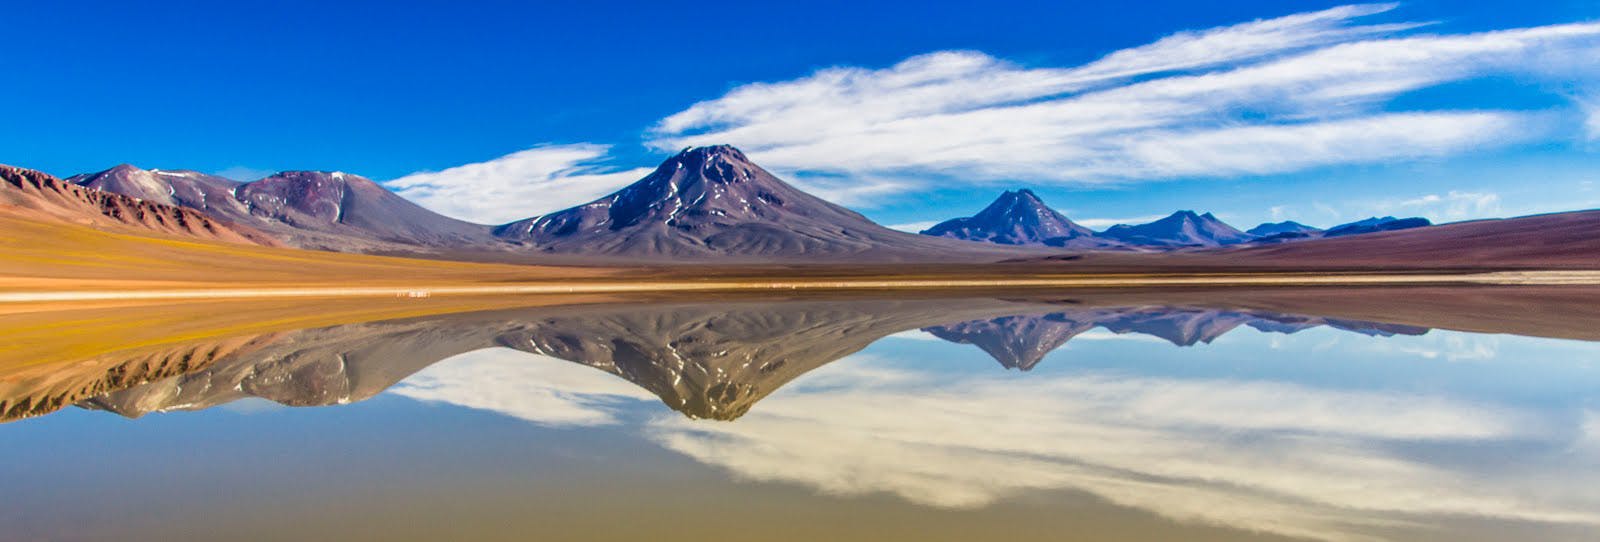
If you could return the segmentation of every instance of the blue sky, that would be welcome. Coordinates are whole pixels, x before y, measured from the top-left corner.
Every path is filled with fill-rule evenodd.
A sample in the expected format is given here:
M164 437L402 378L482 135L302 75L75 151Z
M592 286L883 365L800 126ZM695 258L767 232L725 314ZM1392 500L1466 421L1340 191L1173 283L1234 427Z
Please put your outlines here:
M282 169L344 170L378 179L440 212L483 222L502 222L575 204L618 188L682 145L731 142L780 175L887 224L903 225L974 213L1003 189L1031 186L1056 207L1096 228L1182 209L1211 210L1241 227L1287 217L1323 226L1376 214L1421 215L1444 221L1600 206L1600 0L1557 0L1545 2L1407 2L1393 5L1310 2L1149 2L1136 11L1109 3L1027 2L758 5L751 3L525 3L251 2L56 2L6 6L7 46L0 54L0 108L12 129L0 133L0 161L66 175L128 162L147 168L186 168L245 177Z

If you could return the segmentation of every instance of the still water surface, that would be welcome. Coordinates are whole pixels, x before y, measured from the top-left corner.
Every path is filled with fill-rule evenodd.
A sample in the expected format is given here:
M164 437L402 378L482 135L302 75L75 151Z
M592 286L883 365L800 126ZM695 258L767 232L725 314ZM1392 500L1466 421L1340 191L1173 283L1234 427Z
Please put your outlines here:
M187 360L151 378L131 377L126 364L79 395L62 394L75 383L12 382L0 431L0 540L433 540L446 539L885 540L1594 540L1600 531L1600 343L1580 340L1599 327L1559 308L1489 302L1437 311L1438 326L1523 333L1475 333L1434 328L1428 310L1319 308L1320 293L1291 303L1136 299L863 299L618 303L482 311L180 343L155 355ZM149 368L151 353L127 355ZM1549 321L1562 330L1537 333Z

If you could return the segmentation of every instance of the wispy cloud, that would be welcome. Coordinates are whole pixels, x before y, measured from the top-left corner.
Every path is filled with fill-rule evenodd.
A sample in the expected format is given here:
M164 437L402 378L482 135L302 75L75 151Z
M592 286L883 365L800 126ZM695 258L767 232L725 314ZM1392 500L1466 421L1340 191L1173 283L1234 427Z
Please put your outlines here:
M419 172L384 183L400 195L436 212L460 219L483 223L503 223L551 212L593 200L641 178L650 172L650 168L618 169L604 164L611 147L597 144L540 145L484 162L463 165L435 172Z
M247 182L258 180L273 174L275 172L269 170L239 166L234 166L212 173L215 175L236 181Z
M889 228L912 233L918 233L932 227L939 223L936 221L923 221L921 222L905 223L888 225Z
M1600 55L1600 24L1569 24L1466 34L1402 35L1419 24L1356 24L1356 19L1391 10L1392 4L1349 6L1170 36L1145 46L1119 51L1075 68L1024 67L975 51L948 51L916 56L884 69L836 66L793 81L748 84L667 117L654 126L650 143L659 148L726 142L744 147L754 158L779 170L816 171L869 179L935 177L971 182L1026 181L1086 184L1177 178L1275 174L1329 165L1388 162L1449 155L1549 138L1561 125L1544 112L1483 109L1391 111L1390 99L1416 89L1497 74L1521 74L1538 65L1540 77L1562 77L1548 68L1600 71L1593 66L1549 62L1548 58Z
M1412 355L1431 360L1442 359L1448 361L1488 361L1498 359L1501 348L1501 338L1494 336L1476 336L1452 334L1436 335L1409 338L1404 341L1362 343L1362 348L1370 349L1378 352L1395 352Z
M1600 140L1600 95L1592 95L1578 99L1578 104L1584 116L1584 126L1587 139L1592 140Z
M1403 214L1420 214L1436 220L1451 221L1496 217L1502 215L1501 197L1498 193L1483 191L1450 191L1443 194L1428 194L1407 199L1382 201L1372 207L1382 214L1405 213Z
M1077 223L1083 226L1095 229L1102 229L1121 224L1142 224L1151 222L1164 218L1165 215L1148 215L1144 216L1119 218L1094 218L1072 219Z
M422 401L446 403L481 410L491 411L545 426L593 426L610 425L618 422L619 403L630 401L652 401L656 397L640 388L606 373L579 364L505 348L492 348L463 354L440 362L408 378L386 392Z
M858 376L847 360L815 371L832 386L796 386L777 392L736 423L704 424L669 416L652 420L652 437L664 446L749 479L803 484L829 494L856 495L883 492L929 506L975 509L1017 493L1070 488L1170 518L1316 540L1370 540L1377 529L1429 515L1600 525L1591 475L1569 476L1595 464L1591 455L1538 457L1551 470L1529 474L1526 460L1463 464L1427 452L1462 443L1514 446L1534 442L1539 450L1585 439L1597 424L1576 427L1564 416L1409 392L1349 391L1267 381L1180 379L1085 374L1033 375L1029 378L971 377L954 382L887 367ZM1548 480L1564 480L1562 489L1551 491ZM1008 413L998 424L993 412Z

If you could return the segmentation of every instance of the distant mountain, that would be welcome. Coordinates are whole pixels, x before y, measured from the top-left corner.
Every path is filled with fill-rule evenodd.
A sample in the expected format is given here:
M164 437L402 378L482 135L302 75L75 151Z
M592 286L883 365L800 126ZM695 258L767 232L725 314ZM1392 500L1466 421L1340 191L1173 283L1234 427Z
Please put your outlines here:
M1264 224L1250 231L1259 236L1253 243L1258 244L1271 244L1358 235L1430 226L1431 222L1424 218L1411 218L1399 219L1389 216L1380 218L1376 217L1331 227L1327 230L1305 227L1305 229L1279 228L1280 225L1289 224L1296 226L1304 226L1291 222L1275 224ZM1260 230L1266 232L1270 229L1279 229L1283 230L1268 234L1256 233Z
M1022 189L1015 191L1006 191L992 203L974 216L948 220L921 232L925 235L1010 245L1040 245L1071 248L1100 248L1118 244L1096 237L1092 230L1077 224L1043 203L1032 190Z
M1235 247L1215 253L1216 260L1231 266L1247 265L1275 268L1360 268L1415 269L1467 268L1482 269L1593 269L1600 248L1600 211L1582 211L1505 219L1483 220L1325 238L1315 241L1251 247ZM1192 265L1212 256L1197 253ZM1404 225L1404 220L1386 224Z
M1261 237L1283 234L1303 234L1320 232L1324 230L1293 221L1284 221L1275 223L1264 223L1248 230L1246 233L1256 236Z
M207 214L162 202L172 201L170 197L149 200L83 187L37 171L0 165L0 207L19 217L60 221L84 225L199 239L270 246L279 245L268 233L250 227L221 220Z
M1427 219L1418 217L1399 219L1392 216L1380 217L1375 217L1336 226L1327 230L1322 236L1327 238L1366 234L1387 231L1394 231L1429 226L1433 224Z
M1192 211L1183 210L1151 223L1139 225L1116 225L1103 232L1099 236L1136 246L1159 248L1216 247L1245 243L1255 238L1251 235L1240 231L1217 218L1212 213L1198 214Z
M632 260L779 262L855 261L991 261L1032 251L904 233L881 226L859 214L796 189L749 161L741 151L727 145L689 148L664 162L649 176L602 199L561 211L496 227L495 235L539 252Z
M421 207L363 177L337 172L288 171L240 186L236 197L248 207L252 215L269 219L300 229L373 240L434 247L461 248L490 242L491 235L488 227L449 218Z
M128 164L122 164L104 171L67 177L66 181L86 187L154 202L199 210L223 219L235 220L243 209L232 198L214 197L218 194L227 194L243 183L221 177L190 171L144 170Z
M289 245L302 248L358 252L390 251L406 253L408 248L457 249L482 248L499 244L491 235L489 227L448 218L422 208L363 177L337 172L288 171L246 184L193 171L173 170L145 170L125 164L101 172L74 176L67 180L79 185L104 191L199 210L220 220L256 228Z

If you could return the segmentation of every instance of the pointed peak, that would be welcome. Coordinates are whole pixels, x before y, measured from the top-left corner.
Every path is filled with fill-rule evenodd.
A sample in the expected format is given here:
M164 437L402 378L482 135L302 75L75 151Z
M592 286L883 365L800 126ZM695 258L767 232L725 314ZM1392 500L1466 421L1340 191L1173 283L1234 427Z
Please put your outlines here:
M723 157L742 162L748 162L748 158L738 149L730 145L722 144L721 145L699 146L686 147L675 156L673 160L693 159L708 160L714 157Z
M1025 201L1032 204L1043 205L1042 201L1032 190L1025 188L1015 190L1009 190L1005 191L997 198L996 202Z
M127 163L122 163L101 172L101 174L116 174L139 173L145 172L146 170Z
M1179 210L1168 216L1165 220L1182 220L1194 222L1215 222L1220 221L1212 212L1198 213L1193 210Z

